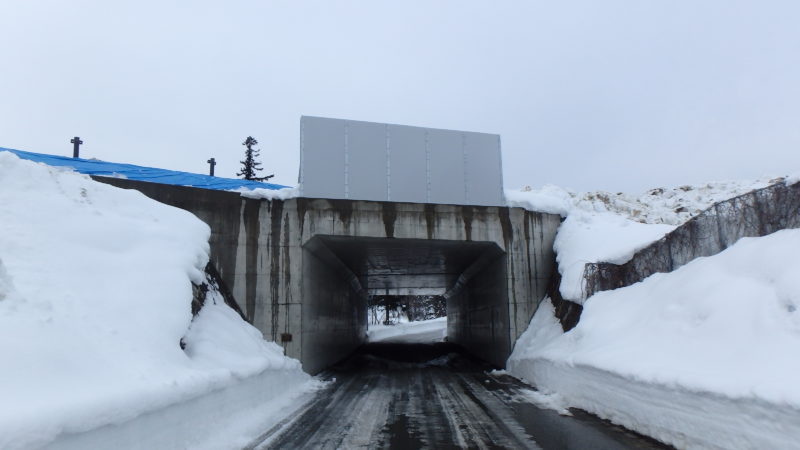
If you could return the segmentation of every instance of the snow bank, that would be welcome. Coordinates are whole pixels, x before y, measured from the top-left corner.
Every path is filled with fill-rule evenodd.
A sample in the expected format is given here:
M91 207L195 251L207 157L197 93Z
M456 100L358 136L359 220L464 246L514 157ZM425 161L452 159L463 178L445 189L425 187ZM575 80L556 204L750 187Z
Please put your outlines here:
M574 207L575 201L575 194L567 190L557 186L551 185L546 185L541 188L536 190L526 187L520 190L506 190L504 195L508 206L513 207L521 207L529 210L553 214L558 214L565 218Z
M413 343L425 343L442 342L446 336L447 330L447 317L443 317L429 320L410 322L403 322L396 325L369 325L368 332L368 342Z
M221 390L229 389L251 376L267 377L272 370L287 392L308 380L296 361L284 357L279 346L264 342L258 332L212 295L193 323L190 310L191 282L204 282L203 268L208 258L209 228L190 213L152 201L136 191L123 190L92 181L89 177L23 160L7 152L0 152L0 311L0 399L0 448L26 448L40 446L104 426L119 425L135 418ZM154 430L167 440L160 447L181 447L181 436L164 436L165 430ZM179 344L183 337L186 351Z
M800 276L800 258L796 258L800 242L800 230L784 230L764 237L743 239L717 255L698 259L669 274L656 274L633 286L596 294L585 302L580 322L573 330L562 334L549 301L542 304L508 361L509 372L529 381L545 392L558 392L572 406L583 408L620 424L681 447L766 448L800 448L800 385L795 381L800 370Z
M603 191L585 192L575 192L552 185L546 185L539 189L532 189L527 186L519 190L506 190L505 194L508 205L525 208L531 210L559 214L565 217L577 209L587 212L610 212L641 223L679 225L717 202L721 201L792 178L778 177L744 181L733 181L713 182L696 186L687 185L669 188L655 188L641 194L613 193Z
M630 260L636 252L662 237L674 229L674 226L662 224L646 224L631 220L617 214L605 212L591 213L576 208L564 221L559 228L554 244L559 271L562 276L560 290L562 297L581 304L584 297L584 267L586 263L599 261L622 264Z
M563 297L577 303L582 303L585 296L583 278L585 264L599 262L622 264L630 260L635 253L661 238L679 225L716 203L784 180L778 178L747 181L714 182L699 186L686 186L652 189L641 195L633 195L622 193L597 192L577 193L555 186L547 185L539 189L524 188L518 191L507 190L505 194L509 206L522 207L530 210L558 214L566 218L559 229L554 246L556 252L559 271L562 277L560 292Z
M273 189L255 188L257 189L239 188L232 191L237 192L243 197L254 199L279 200L285 200L299 196L299 190L296 186L292 188Z

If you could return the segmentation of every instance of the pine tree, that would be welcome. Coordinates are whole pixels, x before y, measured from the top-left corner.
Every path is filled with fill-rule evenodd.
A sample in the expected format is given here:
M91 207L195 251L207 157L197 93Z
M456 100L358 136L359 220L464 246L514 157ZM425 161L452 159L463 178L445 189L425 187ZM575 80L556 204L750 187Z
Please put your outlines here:
M256 172L264 170L260 167L261 163L256 160L259 155L260 150L253 147L259 143L256 139L249 135L242 144L246 147L245 155L245 159L241 161L242 167L241 171L237 173L237 176L242 176L244 179L254 181L264 181L273 177L275 175L271 175L264 177L257 177Z

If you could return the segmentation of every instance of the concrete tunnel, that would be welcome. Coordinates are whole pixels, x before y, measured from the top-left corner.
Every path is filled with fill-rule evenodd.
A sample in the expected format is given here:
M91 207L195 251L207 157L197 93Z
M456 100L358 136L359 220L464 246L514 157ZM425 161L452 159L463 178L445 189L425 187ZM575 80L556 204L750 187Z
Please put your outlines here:
M247 320L263 333L265 338L282 345L287 355L299 359L308 373L316 373L348 356L366 340L368 294L441 294L447 296L448 340L461 345L475 355L502 368L517 338L524 331L545 293L555 266L553 243L561 216L505 207L297 198L278 200L244 198L238 193L97 176L97 180L120 187L136 189L155 200L187 210L211 226L210 259Z
M507 277L505 252L492 242L382 238L341 236L315 236L304 245L303 274L304 292L308 299L304 311L303 353L309 355L315 353L339 355L352 350L351 345L358 345L366 332L367 295L443 295L447 300L448 338L465 346L478 356L498 366L503 366L510 349L509 320L506 281ZM341 340L348 334L352 339Z
M299 359L308 373L316 373L348 356L366 341L367 302L370 295L443 295L447 300L448 340L501 368L547 291L555 265L553 243L561 216L504 206L500 135L305 116L300 119L300 163L296 198L259 198L255 191L248 194L96 176L97 180L120 187L136 189L155 200L190 211L210 226L210 262L229 295L227 301L238 306L244 317L268 339L282 346L287 356Z

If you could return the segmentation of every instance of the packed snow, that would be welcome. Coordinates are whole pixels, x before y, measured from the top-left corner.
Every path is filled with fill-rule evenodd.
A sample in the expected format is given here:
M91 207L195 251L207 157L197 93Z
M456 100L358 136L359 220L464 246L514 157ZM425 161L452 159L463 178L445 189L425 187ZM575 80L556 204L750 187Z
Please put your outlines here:
M532 189L527 186L517 190L506 190L505 194L508 205L565 216L577 209L589 212L611 212L641 223L658 223L670 225L679 225L716 203L758 189L780 182L789 182L793 177L782 177L761 178L757 180L713 182L697 186L687 185L669 188L660 187L651 189L641 194L613 193L603 191L585 192L576 192L553 185L546 185L538 189Z
M765 178L752 181L734 182L718 182L697 186L683 186L671 188L656 188L639 195L621 193L597 192L577 193L552 185L547 185L539 189L507 190L505 194L508 205L544 212L562 215L565 219L559 229L554 245L557 256L559 272L562 276L560 291L563 298L582 304L585 297L583 278L585 264L599 262L622 264L630 260L635 253L661 238L679 225L716 203L784 180L784 178Z
M630 260L637 251L649 245L674 229L672 225L640 223L614 213L604 212L591 213L578 209L568 215L559 228L554 244L559 271L562 276L560 291L563 298L582 304L584 297L584 268L587 263L600 261L621 264Z
M368 332L368 341L373 342L396 343L427 343L442 342L446 336L447 332L447 317L443 317L434 319L410 322L406 321L391 325L369 325Z
M568 409L568 405L561 396L560 394L552 392L550 393L545 393L535 390L528 389L521 391L523 397L520 401L526 401L534 404L540 408L553 410L561 415L570 416L573 414Z
M795 257L800 244L800 230L786 230L759 238L745 238L717 256L700 258L671 273L654 275L630 287L599 293L584 301L583 268L587 262L625 263L638 251L715 203L779 182L795 184L800 176L653 189L639 196L603 192L575 193L554 186L506 192L509 205L558 214L564 218L554 244L562 280L560 292L564 298L585 304L579 324L564 334L549 298L543 301L526 332L520 337L508 362L509 373L533 383L542 395L554 395L571 407L578 407L681 448L800 448L800 386L794 381L800 369L800 313L796 312L800 301L800 261Z
M270 189L260 188L250 189L246 187L233 189L233 192L238 192L243 197L254 199L275 200L285 200L299 196L299 189L296 187L287 187L279 189Z
M510 372L530 382L544 392L557 392L570 404L682 448L800 448L800 384L796 383L800 367L800 276L800 259L796 258L800 242L800 230L783 230L761 238L744 238L720 254L695 260L671 273L654 275L630 287L597 293L586 301L579 324L567 333L562 332L549 301L543 302L524 335L519 339L508 363Z
M187 438L198 444L227 424L242 420L241 411L227 403L233 398L249 399L242 407L273 411L290 403L289 398L313 387L297 361L284 356L280 346L263 340L260 332L242 320L213 291L194 321L191 314L192 282L203 282L208 253L209 227L188 212L152 201L137 191L117 189L65 169L22 160L8 152L0 152L0 301L0 442L0 449L28 448L49 445L62 448L96 446L135 430L130 436L160 448L187 448ZM189 404L205 406L189 414Z
M447 317L439 317L434 319L411 322L402 322L392 325L370 325L367 331L367 341L372 342L428 344L426 343L442 342L447 335Z

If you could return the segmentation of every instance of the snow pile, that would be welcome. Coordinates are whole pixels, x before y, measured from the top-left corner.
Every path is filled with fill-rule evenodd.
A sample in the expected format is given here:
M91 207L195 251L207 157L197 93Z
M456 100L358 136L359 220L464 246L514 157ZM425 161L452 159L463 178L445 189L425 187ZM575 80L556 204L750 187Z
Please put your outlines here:
M553 214L558 214L565 218L573 208L574 209L576 201L576 194L560 187L552 185L546 185L541 188L534 190L527 186L519 190L506 190L504 193L507 205L511 207L521 207L532 211L536 211Z
M800 267L797 251L800 246L800 230L784 230L764 237L743 239L717 255L698 259L669 274L657 274L629 287L597 293L586 301L580 321L572 331L562 333L549 300L543 303L508 361L509 372L535 384L541 391L558 393L572 406L582 408L630 428L682 448L703 447L742 448L800 448L800 385L795 381L800 370Z
M262 188L250 189L243 187L231 191L238 192L243 197L254 199L277 200L286 200L291 198L295 198L299 196L299 191L298 187L277 189L266 189Z
M506 198L509 205L537 211L559 214L566 218L560 227L554 244L559 270L562 277L560 291L563 298L582 304L584 297L583 275L585 263L606 262L622 264L630 260L635 253L661 238L679 225L716 203L784 180L778 178L739 182L718 182L697 186L683 186L669 189L663 188L652 189L641 195L601 192L576 193L551 185L535 190L526 187L519 191L506 191Z
M640 194L613 193L602 191L579 193L551 185L546 185L539 189L532 189L527 186L518 191L508 190L504 193L509 206L521 207L531 210L559 214L565 217L577 209L587 212L607 212L616 214L641 223L679 225L716 203L758 189L786 180L788 184L791 177L779 177L744 181L713 182L697 186L686 185L672 188L656 188Z
M181 404L230 389L255 378L282 383L277 392L290 392L308 379L296 361L283 357L281 347L263 340L259 332L241 320L221 300L212 295L193 323L190 310L191 284L205 281L203 270L208 258L209 228L190 213L152 201L136 191L123 190L93 181L87 176L23 160L7 152L0 152L0 317L0 399L0 448L28 448L73 439L85 432L130 423L132 419L151 415L163 408ZM212 433L202 413L172 421L197 424L192 433ZM140 434L167 439L176 447L181 447L180 434L164 436L165 430L138 429ZM187 349L181 350L181 338Z
M566 217L559 229L554 244L559 271L562 276L560 291L563 298L582 304L584 296L584 266L590 262L606 262L622 264L630 260L637 251L649 245L674 229L674 226L661 224L646 224L631 220L617 214L606 212L591 213L578 209Z
M427 343L442 342L446 336L447 330L447 317L435 318L437 319L409 322L404 322L394 325L369 325L368 332L368 342L405 343Z
M550 393L546 394L532 389L525 389L520 392L524 398L520 399L534 404L540 408L552 410L561 415L568 416L572 416L572 413L567 409L569 407L560 395L556 393Z

